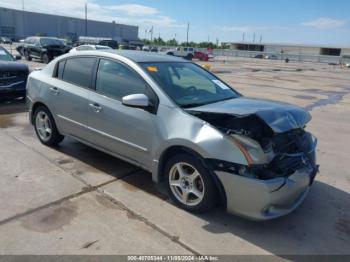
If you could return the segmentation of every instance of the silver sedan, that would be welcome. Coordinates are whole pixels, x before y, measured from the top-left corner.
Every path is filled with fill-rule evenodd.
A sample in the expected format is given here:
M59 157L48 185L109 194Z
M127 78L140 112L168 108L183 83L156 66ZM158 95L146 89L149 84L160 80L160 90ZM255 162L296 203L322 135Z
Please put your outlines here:
M299 107L283 103L249 98L243 96L222 80L194 63L175 57L144 52L105 50L101 51L85 51L68 54L55 59L42 70L30 74L27 86L27 96L30 110L29 117L41 142L48 146L56 146L67 136L136 165L150 172L155 182L164 182L174 202L188 211L207 211L217 204L224 205L229 212L253 219L264 220L283 216L294 210L305 198L318 171L315 154L316 139L304 129L311 118L310 114Z

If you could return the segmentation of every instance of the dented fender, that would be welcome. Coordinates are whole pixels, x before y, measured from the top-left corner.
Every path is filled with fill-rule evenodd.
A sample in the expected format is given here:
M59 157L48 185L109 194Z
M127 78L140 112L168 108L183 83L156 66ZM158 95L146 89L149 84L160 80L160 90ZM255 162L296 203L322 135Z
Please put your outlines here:
M198 118L186 113L178 109L160 105L159 114L164 114L164 116L157 119L168 119L167 123L158 122L154 124L160 125L158 130L164 130L159 134L160 138L157 147L152 149L152 177L154 181L159 181L159 176L158 165L163 153L168 149L174 146L186 148L196 152L203 158L215 158L244 165L248 165L246 158L235 143L233 143L230 137L224 134L208 123ZM169 123L174 123L174 125L169 125ZM182 127L187 124L186 128Z

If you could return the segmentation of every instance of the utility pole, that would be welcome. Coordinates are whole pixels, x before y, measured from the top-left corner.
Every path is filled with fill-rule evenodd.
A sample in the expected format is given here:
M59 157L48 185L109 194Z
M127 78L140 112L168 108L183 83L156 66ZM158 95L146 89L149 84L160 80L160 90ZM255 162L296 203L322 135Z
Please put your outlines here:
M262 42L262 35L260 35L260 45Z
M153 36L154 28L153 25L150 31L151 33L151 43L153 40Z
M24 10L25 12L24 0L22 0L22 12L23 10L22 15L22 32L23 38L26 34L25 33L25 17Z
M242 35L242 42L246 41L245 40L245 31Z
M85 4L85 36L88 36L88 27L87 12L87 1Z
M189 27L190 25L188 21L187 30L187 38L186 43L187 41L187 47L189 43Z
M254 33L253 40L253 44L255 41L256 37L256 33Z

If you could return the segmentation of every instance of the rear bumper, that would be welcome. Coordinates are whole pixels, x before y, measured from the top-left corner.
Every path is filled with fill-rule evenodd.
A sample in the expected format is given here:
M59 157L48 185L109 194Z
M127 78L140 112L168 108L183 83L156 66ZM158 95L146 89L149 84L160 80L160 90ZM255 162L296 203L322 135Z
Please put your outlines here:
M288 214L297 208L302 203L309 191L315 177L317 173L318 169L310 166L298 171L288 177L282 177L266 180L262 180L244 177L229 173L220 171L215 171L225 190L227 201L227 208L228 212L249 218L255 220L265 220L277 218Z

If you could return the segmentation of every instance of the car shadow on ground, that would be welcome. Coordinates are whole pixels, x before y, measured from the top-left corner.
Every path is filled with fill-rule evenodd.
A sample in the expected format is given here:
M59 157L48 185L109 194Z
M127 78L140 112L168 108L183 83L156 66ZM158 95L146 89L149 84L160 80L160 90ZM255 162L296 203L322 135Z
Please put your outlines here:
M75 140L70 138L65 138L63 142L59 146L54 148L56 150L65 155L70 157L57 160L58 164L63 165L63 168L69 167L73 162L73 160L78 160L72 167L79 173L93 171L100 171L105 174L107 174L116 178L121 179L141 169L124 161L103 152L86 145Z
M263 222L252 221L228 214L223 207L219 207L208 213L193 215L205 221L203 229L213 234L232 234L253 244L271 253L281 256L295 254L346 254L350 252L346 246L350 247L350 194L337 188L319 181L315 181L310 193L302 205L294 212L282 218ZM135 190L142 190L171 203L163 186L153 182L150 174L121 160L68 138L57 150L99 170L123 180ZM123 174L114 173L122 167L130 171Z
M98 170L104 173L112 176L118 179L122 179L127 184L131 186L127 187L131 190L142 190L163 200L169 200L169 197L165 189L162 184L153 183L150 173L145 171L138 167L91 147L70 138L66 138L59 146L54 148L59 152L71 157L66 159L63 163L68 163L70 158L77 160L83 164L77 164L74 168L81 172L92 170Z
M319 254L349 254L350 238L350 194L337 188L319 181L315 181L309 194L305 200L299 208L287 216L277 219L263 222L255 221L250 221L246 219L231 215L223 211L218 209L206 214L198 216L209 223L202 228L214 234L225 234L229 233L237 236L267 251L277 255L306 254L312 255Z

